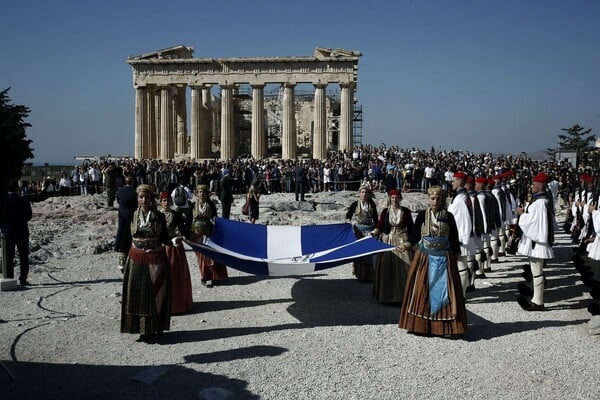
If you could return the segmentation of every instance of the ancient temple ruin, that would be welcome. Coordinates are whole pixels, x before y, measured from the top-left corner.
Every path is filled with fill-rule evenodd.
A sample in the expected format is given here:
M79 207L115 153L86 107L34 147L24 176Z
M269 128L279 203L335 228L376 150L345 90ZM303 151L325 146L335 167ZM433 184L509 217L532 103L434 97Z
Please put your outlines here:
M340 49L315 48L313 57L228 58L193 58L193 47L176 46L151 53L129 57L126 62L133 68L133 83L135 90L135 129L134 150L135 158L155 158L164 160L182 158L197 160L217 157L223 160L239 156L245 149L255 158L265 158L275 154L284 160L297 158L299 148L311 149L308 156L318 159L325 159L329 150L351 150L357 139L355 125L362 120L362 110L355 100L359 52ZM296 86L312 86L312 93L296 93ZM339 88L339 93L329 94L331 87ZM267 85L276 87L274 91L264 92ZM187 103L188 94L191 102L189 110Z

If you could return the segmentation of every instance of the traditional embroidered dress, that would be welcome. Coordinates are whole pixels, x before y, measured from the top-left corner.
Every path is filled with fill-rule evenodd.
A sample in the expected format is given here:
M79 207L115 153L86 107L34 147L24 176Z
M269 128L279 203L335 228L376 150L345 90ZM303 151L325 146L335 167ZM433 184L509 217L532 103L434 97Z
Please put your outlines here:
M359 238L369 235L374 228L378 220L378 216L375 203L370 199L363 201L359 200L353 203L352 203L346 216L346 220L351 220L353 223L355 233L358 239ZM366 256L353 262L353 275L357 277L358 280L365 281L372 281L374 276L373 265L373 256Z
M429 209L418 214L414 228L409 238L411 244L418 246L409 270L400 318L399 327L413 333L436 335L452 335L466 333L467 326L466 309L456 261L456 256L460 251L457 228L452 214L444 210L439 211L436 215Z
M408 270L412 257L412 246L408 240L408 234L412 231L413 225L411 214L409 209L405 207L391 207L383 210L376 228L382 232L381 240L385 243L398 247L406 248L402 253L397 248L390 252L383 252L378 255L374 267L374 277L373 296L378 302L387 303L402 303Z
M182 243L173 246L163 245L170 266L171 288L172 295L171 310L172 314L184 313L192 308L193 304L192 286L187 257ZM170 239L183 236L181 215L170 209L165 210L161 208L160 211L164 214L167 226L168 235Z
M201 203L197 200L194 212L194 220L192 224L192 229L194 232L192 236L193 241L202 242L204 236L211 236L213 223L211 222L217 215L216 207L212 201ZM222 280L228 277L226 266L216 262L212 259L196 251L202 282Z
M169 240L164 215L155 210L150 210L146 215L139 209L135 211L131 225L131 230L133 239L124 270L122 300L121 333L138 333L151 336L170 329L171 304L170 281L168 262L162 244L168 244Z

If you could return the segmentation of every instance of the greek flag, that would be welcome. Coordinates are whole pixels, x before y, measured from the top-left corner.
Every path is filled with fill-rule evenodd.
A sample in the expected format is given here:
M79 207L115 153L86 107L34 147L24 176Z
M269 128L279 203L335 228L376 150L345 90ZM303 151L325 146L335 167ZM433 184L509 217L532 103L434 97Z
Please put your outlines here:
M276 276L295 275L313 272L345 264L356 258L392 250L393 246L382 243L370 237L365 237L357 240L351 224L343 223L324 225L300 226L279 226L252 224L220 218L216 218L212 236L201 243L185 241L192 249L230 267L250 274Z

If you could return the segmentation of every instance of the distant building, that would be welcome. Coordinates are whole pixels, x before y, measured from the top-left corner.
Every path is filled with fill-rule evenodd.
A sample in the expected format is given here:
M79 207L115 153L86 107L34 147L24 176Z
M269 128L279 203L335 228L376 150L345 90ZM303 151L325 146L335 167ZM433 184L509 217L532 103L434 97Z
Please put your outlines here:
M568 162L573 166L577 166L577 151L569 150L557 150L555 154L555 160L558 162Z

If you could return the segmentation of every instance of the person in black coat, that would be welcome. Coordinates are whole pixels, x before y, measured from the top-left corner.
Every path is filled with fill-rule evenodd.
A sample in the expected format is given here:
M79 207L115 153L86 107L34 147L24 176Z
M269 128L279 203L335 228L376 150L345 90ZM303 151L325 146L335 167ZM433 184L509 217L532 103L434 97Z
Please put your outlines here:
M32 211L30 203L18 193L18 183L15 181L10 183L6 203L6 214L5 233L6 247L5 278L14 279L14 268L15 246L19 254L20 270L19 281L22 286L29 285L27 279L29 271L29 235L28 222L32 217Z
M134 181L134 177L130 176L125 176L125 186L119 189L117 192L116 198L119 205L118 216L118 226L115 241L115 251L119 252L119 269L123 270L127 256L131 246L132 240L131 231L130 227L134 213L138 207L137 193L133 185Z
M304 201L305 188L304 183L306 176L306 169L301 164L297 164L293 170L293 174L295 183L295 200L298 201L300 196L300 201Z
M222 218L226 219L230 218L231 207L233 202L233 181L231 177L229 169L223 169L223 177L220 182L221 191L220 192L220 199L222 207Z

